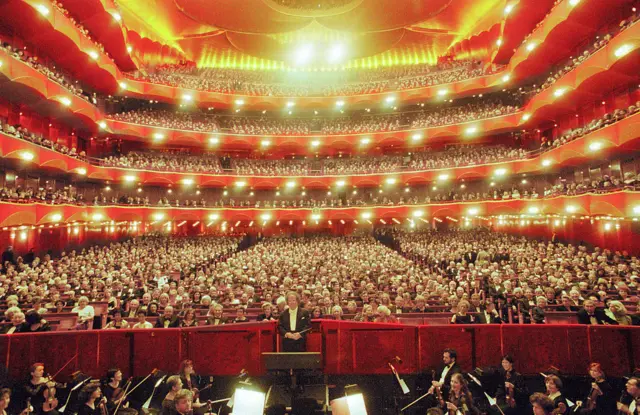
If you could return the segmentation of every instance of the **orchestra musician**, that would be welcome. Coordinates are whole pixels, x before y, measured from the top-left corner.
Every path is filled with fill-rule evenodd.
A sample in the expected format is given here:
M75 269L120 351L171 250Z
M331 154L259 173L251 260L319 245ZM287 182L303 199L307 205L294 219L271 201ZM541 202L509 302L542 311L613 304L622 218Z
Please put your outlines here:
M173 408L166 411L163 406L162 415L193 415L192 406L193 395L191 391L187 389L184 389L176 392L174 399L174 404Z
M625 386L625 393L621 399L617 404L618 413L628 415L636 415L640 414L640 379L637 377L631 377L627 382Z
M9 407L11 400L10 401L11 394L11 390L7 388L2 388L0 391L0 415L7 415L7 408ZM23 411L18 415L28 415L31 411L31 406L28 402Z
M456 373L451 376L451 386L446 406L449 412L449 415L479 415L480 411L473 405L473 398L469 390L467 382L461 373Z
M300 299L298 293L291 291L286 296L286 300L289 308L282 313L279 318L278 328L280 333L283 337L282 344L284 352L306 352L306 333L300 333L311 327L309 312L299 307Z
M589 394L585 403L581 401L575 403L580 406L579 413L585 415L616 415L616 401L612 387L607 380L604 372L599 363L591 363L588 368L589 374L593 380Z
M191 391L193 399L192 405L195 413L202 414L206 413L208 408L208 404L201 404L199 397L199 378L196 374L191 360L189 359L181 361L178 374L184 388Z
M104 392L104 396L106 400L107 409L110 414L115 415L116 408L118 408L117 413L123 415L136 415L139 411L128 407L128 402L126 402L125 389L124 391L125 386L122 381L123 377L122 371L117 368L113 368L107 371L105 382L103 386Z
M457 363L457 352L453 349L445 349L443 352L443 362L444 366L440 373L440 378L432 380L432 387L436 388L440 388L444 399L447 400L453 374L461 373L460 367Z
M534 393L529 399L530 402L533 408L533 415L552 415L554 410L554 404L552 400L546 395L542 393Z
M521 374L515 371L514 366L514 361L513 357L509 355L504 355L501 361L501 367L498 372L500 379L496 394L496 399L501 410L507 415L511 414L515 415L523 413L527 411L528 397L529 393L527 387Z
M181 390L183 386L182 380L179 375L173 375L168 378L166 382L167 386L169 387L169 391L166 395L162 402L162 406L161 415L176 415L176 403L175 399L177 395ZM192 394L189 399L191 405Z
M77 415L107 415L106 408L106 399L102 395L99 385L96 383L89 383L82 388L78 398L81 403L77 413Z
M44 406L47 401L46 394L50 394L54 388L63 386L44 376L45 365L39 362L31 365L30 370L30 377L27 381L24 386L25 397L30 399L31 405L34 409L34 413L37 415L47 414L45 415L58 415L59 413L55 408L49 409Z
M565 397L562 394L561 390L563 385L561 380L558 376L554 375L548 375L545 379L545 384L547 392L548 397L553 401L554 407L553 414L568 414L568 404Z

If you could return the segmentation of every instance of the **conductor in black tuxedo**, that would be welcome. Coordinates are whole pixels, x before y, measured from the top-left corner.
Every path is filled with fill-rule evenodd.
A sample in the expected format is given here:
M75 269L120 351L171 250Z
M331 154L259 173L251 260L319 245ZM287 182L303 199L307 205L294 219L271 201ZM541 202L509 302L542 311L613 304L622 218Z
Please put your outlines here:
M280 315L279 319L278 328L280 333L283 337L282 344L284 352L306 352L306 330L310 328L310 316L308 312L300 308L300 297L296 292L290 291L286 296L288 308Z

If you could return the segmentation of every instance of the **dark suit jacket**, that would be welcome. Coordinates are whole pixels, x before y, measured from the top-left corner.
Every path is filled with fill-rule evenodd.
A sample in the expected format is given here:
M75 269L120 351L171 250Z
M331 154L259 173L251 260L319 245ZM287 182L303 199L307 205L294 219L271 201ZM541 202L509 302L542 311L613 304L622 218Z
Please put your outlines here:
M460 366L456 363L454 363L445 376L443 385L441 389L445 402L448 398L448 395L450 388L451 377L456 373L462 373ZM439 381L444 370L444 365L441 370L437 373L437 377L434 381Z
M617 325L618 323L614 320L607 316L604 310L596 308L594 312L594 316L600 325L605 324ZM580 324L591 324L591 320L586 310L584 308L577 312L578 322Z
M283 339L283 351L304 351L306 344L306 333L303 333L301 340L295 340L284 338L285 334L289 332L298 333L311 327L311 320L309 312L298 307L295 330L291 330L291 323L289 310L285 310L280 316L278 322L278 329Z
M209 316L207 319L207 325L223 325L228 323L228 319L227 318L223 316L219 319L217 319L218 320L216 324L216 319L213 316Z
M179 327L179 321L178 317L174 315L169 320L168 328L175 328ZM157 328L164 328L165 326L165 321L167 320L164 316L160 316L157 320L155 326Z
M497 315L493 315L492 313L488 313L488 319L491 321L487 322L487 317L485 314L484 310L481 312L476 314L477 320L476 318L476 323L479 324L502 324L503 320Z

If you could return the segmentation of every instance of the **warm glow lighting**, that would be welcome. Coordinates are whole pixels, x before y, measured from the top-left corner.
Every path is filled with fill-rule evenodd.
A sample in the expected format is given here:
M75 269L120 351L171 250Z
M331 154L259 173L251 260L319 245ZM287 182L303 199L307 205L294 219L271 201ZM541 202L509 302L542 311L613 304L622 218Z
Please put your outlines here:
M327 53L327 59L329 63L334 64L339 63L345 59L346 55L346 48L342 43L337 43L330 48Z
M346 182L344 180L340 180L336 182L336 186L341 187L345 186Z
M442 89L437 92L438 96L446 96L448 94L448 90L444 89Z
M153 137L156 140L161 140L165 138L164 134L160 133L155 133L154 132Z
M321 215L319 214L312 214L311 216L312 220L313 220L317 221L321 219Z
M77 171L78 174L82 175L86 175L87 173L87 172L86 168L78 168Z
M105 121L102 121L98 122L99 127L102 129L106 129L107 127L107 123Z
M41 4L37 4L35 7L38 12L42 15L44 16L48 16L50 12L50 11L45 5Z
M528 212L532 214L536 214L539 213L539 208L537 207L529 207Z
M502 78L502 82L505 83L509 81L510 79L510 75L506 74L508 75L504 75Z
M629 44L625 44L616 49L614 53L615 57L620 58L626 55L634 49L633 45Z
M386 181L387 184L392 185L396 183L396 179L394 178L387 178Z
M364 219L371 219L372 215L370 212L365 212L363 213L362 213L361 217Z
M439 180L443 181L448 179L449 177L449 175L447 174L440 174L438 177Z
M62 104L66 106L70 106L72 102L70 98L66 97L61 97L59 100Z
M476 133L478 131L477 127L468 127L467 129L466 127L465 133L469 135L472 134Z
M501 46L503 42L501 38L500 38L496 41L496 45L498 46Z
M547 167L551 165L552 163L553 162L549 159L546 159L542 161L542 166Z
M246 184L246 182L242 181L237 181L236 183L235 181L235 186L238 187L244 187Z
M525 113L522 117L523 122L524 121L528 121L530 119L531 115L529 113Z
M509 15L513 10L515 6L514 4L510 4L505 7L504 12L505 15Z
M219 219L219 215L217 214L210 214L209 216L209 220L211 221L215 221Z
M21 158L26 161L31 161L34 159L35 155L31 152L27 151L23 151L20 155Z
M336 106L340 108L345 106L345 101L343 100L339 100L336 102Z
M288 107L286 108L291 108L295 106L295 102L291 101L288 101L286 105Z
M416 133L412 135L412 140L414 141L418 141L422 139L422 134Z
M610 223L606 223L604 226L605 231L607 231L611 230L611 225Z
M477 208L470 208L468 211L468 213L469 215L474 216L478 214L479 213L479 209Z
M190 178L187 178L182 180L183 184L189 186L193 184L194 182L194 180Z
M360 141L362 145L366 145L370 143L371 141L371 139L369 138L364 138L360 140Z
M271 145L271 141L267 140L262 140L261 142L261 146L263 147L267 147Z
M590 151L597 151L601 149L603 145L602 144L601 142L596 141L591 143L590 143L588 147Z
M112 12L112 16L117 22L121 22L122 18L120 14L116 12L114 12L113 14Z
M536 45L534 42L530 42L526 47L527 51L533 51L531 50L535 49Z
M504 176L507 172L508 171L504 168L498 168L500 169L496 169L494 173L497 176Z
M235 105L240 106L244 105L245 101L241 99L237 99L236 101L235 99Z
M51 215L51 220L54 222L58 222L62 220L62 215L58 213Z
M99 213L97 213L92 215L92 220L95 221L99 221L103 219L103 215Z
M319 144L321 144L319 140L314 140L311 142L311 146L313 147L317 147L321 145Z
M154 220L159 221L163 219L164 218L164 214L162 213L156 213L152 215L152 216Z
M577 211L577 207L573 205L568 205L565 210L569 213L575 213Z
M119 82L119 84L120 88L126 90L127 88L127 83L125 82Z
M296 184L294 181L290 181L286 183L286 187L289 188L293 188L297 185Z
M124 181L129 182L134 182L136 179L136 177L131 175L128 175L124 176Z
M570 0L569 3L571 6L575 6L580 3L581 0Z
M184 94L182 97L182 99L185 101L189 101L190 103L193 99L193 97L192 96L188 94Z
M296 65L304 65L308 64L312 60L314 53L314 49L313 44L304 44L297 47L294 56L294 61Z
M384 100L388 103L392 103L395 102L396 98L395 96L389 96Z
M128 45L127 48L128 53L132 53L133 49L132 46Z
M423 216L424 214L424 212L420 210L419 210L412 212L412 216L418 218Z
M271 215L267 213L265 213L260 216L263 221L268 221L271 217Z
M97 60L99 57L98 53L95 51L91 51L88 53L91 58L95 60Z
M563 95L566 92L566 88L559 88L555 90L553 94L554 94L555 97L559 97Z
M215 145L219 143L219 139L217 137L213 137L209 138L209 144Z

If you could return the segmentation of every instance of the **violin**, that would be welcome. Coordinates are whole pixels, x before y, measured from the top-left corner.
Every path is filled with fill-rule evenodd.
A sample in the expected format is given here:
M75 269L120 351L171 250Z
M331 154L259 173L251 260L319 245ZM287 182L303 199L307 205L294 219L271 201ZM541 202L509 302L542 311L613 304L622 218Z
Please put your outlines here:
M516 403L514 395L515 391L513 386L508 386L508 387L505 385L507 389L507 393L505 398L506 402L506 403L510 408L514 408L516 407ZM506 382L504 383L512 383L510 381L512 376L510 371L506 371L505 374L505 378Z
M603 394L599 387L598 388L596 381L592 386L591 390L587 399L587 403L586 408L592 411L593 410L595 409L598 396L604 395Z
M100 401L99 406L101 415L108 415L108 411L106 405L106 398L103 396Z
M445 406L445 402L443 398L442 392L439 386L434 386L434 390L435 390L439 405L439 407L444 408ZM432 378L435 382L436 376L436 371L432 369Z
M45 400L43 404L43 411L48 412L54 409L58 406L59 402L56 396L57 391L56 387L66 388L66 384L57 384L54 379L50 377L44 382L47 386L43 393Z
M26 401L26 407L20 413L20 415L29 415L34 409L31 405L31 399L29 396Z
M131 384L132 378L129 378L125 384L123 389L123 387L121 387L115 388L111 398L114 403L118 403L125 398L127 391Z

